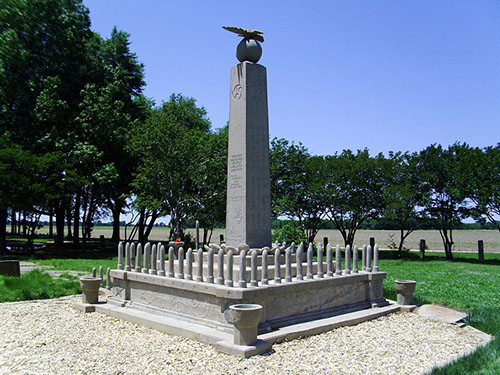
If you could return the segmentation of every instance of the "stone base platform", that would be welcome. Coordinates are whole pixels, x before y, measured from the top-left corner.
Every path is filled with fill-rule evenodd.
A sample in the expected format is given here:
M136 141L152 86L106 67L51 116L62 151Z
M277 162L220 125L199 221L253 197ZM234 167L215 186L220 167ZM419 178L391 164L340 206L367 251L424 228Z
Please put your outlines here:
M221 350L235 355L246 357L270 350L265 342L273 342L321 332L351 322L355 322L398 310L399 306L395 307L382 297L382 284L387 274L383 272L364 272L320 277L316 275L304 280L293 279L288 282L271 280L268 284L244 287L235 287L172 277L147 274L133 271L112 270L111 275L114 281L113 294L104 306L96 305L96 310L170 333L177 334L212 344ZM229 307L236 304L257 304L262 306L262 314L257 328L259 341L255 346L240 348L232 344L234 327L232 311Z
M218 351L245 358L270 351L273 343L285 341L317 334L339 327L358 324L362 322L380 317L400 310L400 306L396 304L368 309L303 323L293 324L267 333L259 334L257 344L249 346L234 345L233 334L192 322L180 321L178 316L166 314L161 316L152 313L124 307L108 303L95 305L95 310L110 316L146 326L168 334L178 335L213 345Z

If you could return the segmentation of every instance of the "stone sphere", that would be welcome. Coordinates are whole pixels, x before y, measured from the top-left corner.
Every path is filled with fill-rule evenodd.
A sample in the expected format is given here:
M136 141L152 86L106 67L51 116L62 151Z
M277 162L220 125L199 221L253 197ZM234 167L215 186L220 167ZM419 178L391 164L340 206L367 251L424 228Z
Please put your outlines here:
M262 55L262 48L260 44L256 40L252 39L244 39L237 45L236 55L237 59L241 62L247 61L257 63Z

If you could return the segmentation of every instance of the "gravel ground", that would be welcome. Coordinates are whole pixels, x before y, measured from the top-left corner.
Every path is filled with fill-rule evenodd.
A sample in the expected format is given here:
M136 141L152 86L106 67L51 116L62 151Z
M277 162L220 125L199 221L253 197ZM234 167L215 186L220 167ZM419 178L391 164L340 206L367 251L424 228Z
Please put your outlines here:
M423 374L434 366L472 349L484 340L473 330L430 320L412 313L398 313L350 327L344 327L315 336L273 345L274 354L241 359L216 352L211 346L177 336L172 336L98 313L84 314L72 307L72 303L81 299L78 295L60 299L0 304L0 374L212 374L385 374Z

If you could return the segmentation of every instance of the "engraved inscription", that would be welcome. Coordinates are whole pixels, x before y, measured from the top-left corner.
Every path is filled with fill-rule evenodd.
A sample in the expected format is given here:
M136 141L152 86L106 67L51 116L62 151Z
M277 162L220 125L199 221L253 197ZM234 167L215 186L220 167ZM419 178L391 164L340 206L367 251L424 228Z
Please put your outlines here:
M229 161L228 189L239 189L243 187L243 154L236 154L230 156Z

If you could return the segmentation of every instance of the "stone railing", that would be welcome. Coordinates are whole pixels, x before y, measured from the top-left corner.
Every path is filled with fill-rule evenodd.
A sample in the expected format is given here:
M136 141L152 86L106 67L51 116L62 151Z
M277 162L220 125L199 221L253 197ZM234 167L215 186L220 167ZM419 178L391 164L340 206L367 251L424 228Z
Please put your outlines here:
M330 278L366 273L379 272L379 253L378 246L363 246L361 250L361 269L358 269L359 257L359 250L356 245L352 249L348 245L345 250L344 269L342 269L342 252L339 244L334 250L329 244L324 252L322 243L317 245L317 261L314 261L314 249L311 243L306 251L302 243L296 251L294 243L289 246L277 246L272 249L268 248L258 249L237 249L228 247L222 248L216 245L204 249L193 250L189 248L186 253L182 247L175 251L174 247L168 247L168 260L165 259L166 249L161 243L152 245L148 242L144 245L132 242L120 242L118 246L118 269L131 272L148 274L212 284L243 288L295 282L306 280ZM270 277L270 270L274 271L274 277ZM326 252L326 261L323 259Z

